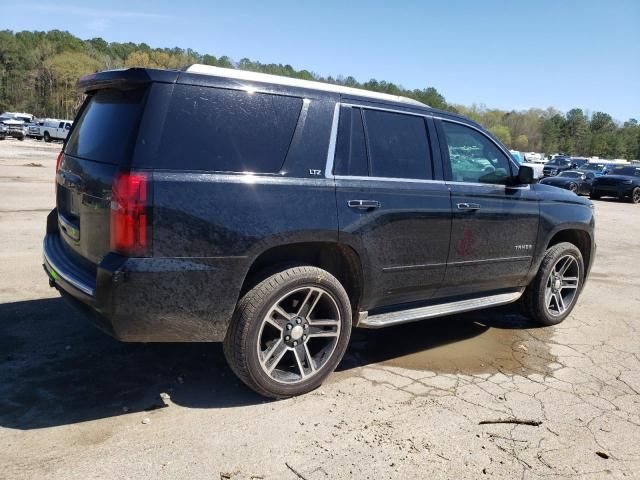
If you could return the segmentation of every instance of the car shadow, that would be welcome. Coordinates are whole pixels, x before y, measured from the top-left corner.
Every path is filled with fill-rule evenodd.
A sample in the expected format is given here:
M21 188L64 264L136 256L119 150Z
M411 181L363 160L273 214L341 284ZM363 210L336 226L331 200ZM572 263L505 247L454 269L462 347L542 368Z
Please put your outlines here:
M251 405L269 401L248 389L235 377L227 365L219 343L122 343L100 332L61 298L53 298L0 304L0 426L24 430L44 428L118 416L126 413L147 411L165 407L167 402L190 408L224 408ZM481 335L490 328L512 329L531 328L522 318L505 313L491 316L492 320L478 321L478 314L451 317L375 331L355 329L350 346L338 370L344 371L420 351L432 349ZM160 393L167 393L171 398L165 402Z

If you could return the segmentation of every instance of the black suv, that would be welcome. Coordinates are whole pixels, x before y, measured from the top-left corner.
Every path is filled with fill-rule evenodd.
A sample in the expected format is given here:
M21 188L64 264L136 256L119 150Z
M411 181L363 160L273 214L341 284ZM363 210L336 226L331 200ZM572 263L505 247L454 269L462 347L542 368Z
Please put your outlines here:
M502 143L473 121L408 99L333 85L206 66L194 65L183 71L136 69L103 72L80 79L79 86L87 95L59 158L56 171L57 207L48 215L43 262L51 285L95 319L98 326L122 341L222 341L231 368L247 385L263 395L281 398L314 390L339 363L347 347L352 327L377 328L520 301L527 315L543 325L556 325L571 313L586 279L595 254L594 217L590 201L556 188L533 183L533 170L525 166L518 168Z
M573 159L565 157L557 157L552 160L546 163L543 168L543 176L554 176L558 174L563 171L577 168L577 163Z

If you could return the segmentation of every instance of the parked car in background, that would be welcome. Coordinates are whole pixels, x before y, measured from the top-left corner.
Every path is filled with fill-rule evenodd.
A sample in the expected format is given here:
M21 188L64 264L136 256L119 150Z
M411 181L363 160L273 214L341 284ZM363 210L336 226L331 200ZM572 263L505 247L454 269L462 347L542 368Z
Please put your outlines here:
M605 196L616 197L621 200L626 199L636 204L640 204L640 166L629 165L631 166L619 166L613 169L609 174L596 178L593 182L590 197L593 199L598 199Z
M543 177L543 164L537 163L529 162L525 160L526 155L521 152L513 150L510 150L510 152L518 164L528 166L532 168L534 172L534 178L539 179Z
M594 173L576 170L567 170L559 173L558 175L544 178L540 181L540 183L566 189L571 191L579 195L583 194L587 195L590 193L593 180L596 178Z
M5 125L7 131L5 135L16 138L22 141L26 136L26 130L24 121L8 119L1 122Z
M569 159L573 164L575 169L581 169L584 165L588 163L588 159L581 157L570 157Z
M590 162L585 164L580 168L583 171L593 173L597 177L604 175L604 169L607 164L604 162L600 162L596 163L594 162Z
M525 152L523 153L524 159L524 161L531 163L544 164L545 162L544 155L539 153L533 152Z
M604 167L603 168L603 175L607 175L613 172L616 168L620 167L620 165L615 163L606 163Z
M0 140L4 140L6 138L8 129L7 128L4 124L0 123Z
M543 168L543 176L554 176L563 171L568 170L575 168L575 164L571 160L570 158L564 157L556 157L545 164Z
M38 120L27 124L27 136L38 139L42 138L41 128L44 122Z
M40 133L45 142L50 142L53 140L65 140L71 128L73 121L69 120L49 119L45 119L42 126L40 128Z
M21 121L24 123L28 123L33 121L35 117L31 114L27 113L15 112L4 112L0 117L0 122L3 122L7 120L16 120Z

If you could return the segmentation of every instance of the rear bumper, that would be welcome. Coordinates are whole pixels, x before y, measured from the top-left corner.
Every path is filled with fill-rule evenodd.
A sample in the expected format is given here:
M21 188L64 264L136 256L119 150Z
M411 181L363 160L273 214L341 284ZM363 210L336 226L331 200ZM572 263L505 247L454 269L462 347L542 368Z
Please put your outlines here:
M59 233L49 231L45 237L43 244L43 266L51 285L95 323L98 328L122 341L168 342L207 341L223 341L237 301L246 269L244 260L236 258L201 258L197 259L167 258L128 258L112 253L106 255L93 274L74 263L65 252ZM50 215L58 213L54 210Z

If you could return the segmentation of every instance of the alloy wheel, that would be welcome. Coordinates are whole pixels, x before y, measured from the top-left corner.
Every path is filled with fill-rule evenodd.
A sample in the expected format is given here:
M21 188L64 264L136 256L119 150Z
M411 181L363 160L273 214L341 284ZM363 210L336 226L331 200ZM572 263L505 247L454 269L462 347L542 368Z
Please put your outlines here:
M571 255L565 255L560 258L552 268L547 281L545 289L545 307L550 315L555 316L559 316L563 314L571 307L577 296L580 278L580 267L576 258Z
M319 373L330 359L338 343L341 331L341 317L337 302L331 293L323 288L315 286L309 286L292 290L281 297L270 307L262 321L258 335L257 350L260 367L271 379L283 384L293 384L305 381Z

